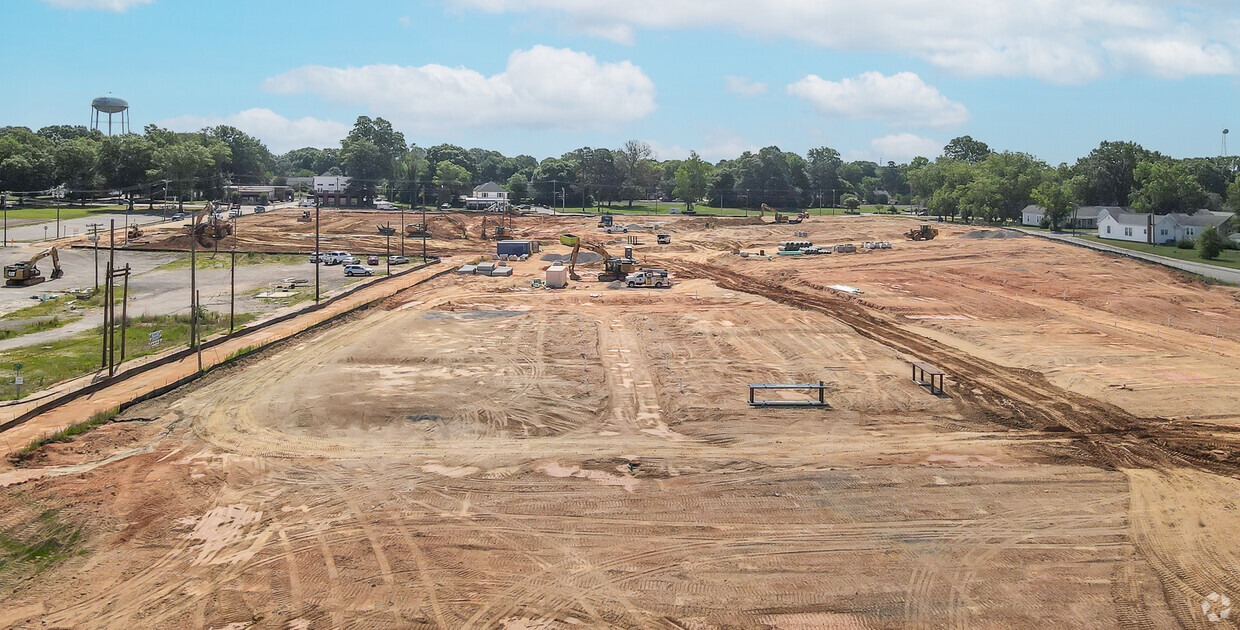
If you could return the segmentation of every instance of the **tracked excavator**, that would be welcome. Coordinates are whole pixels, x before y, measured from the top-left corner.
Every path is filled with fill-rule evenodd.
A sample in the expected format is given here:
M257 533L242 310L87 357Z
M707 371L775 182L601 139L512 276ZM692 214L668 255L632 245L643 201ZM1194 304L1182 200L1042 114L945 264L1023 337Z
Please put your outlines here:
M636 262L633 257L631 247L625 247L625 256L621 258L613 257L602 245L588 242L573 234L565 234L560 237L561 244L573 247L568 269L570 279L578 282L582 279L574 272L580 250L584 248L602 256L605 270L599 275L599 281L608 282L624 279L628 274L636 270Z
M788 216L782 214L778 211L764 203L760 206L760 218L764 218L767 212L773 213L773 223L788 223L789 221Z
M378 235L388 236L396 235L396 228L390 226L390 223L385 225L377 225Z
M210 247L214 244L204 239L210 238L217 241L231 235L233 231L231 223L215 212L216 207L212 202L208 201L202 210L195 214L190 225L186 226L186 233L192 236L205 247Z
M488 226L491 222L490 217L484 215L480 229L480 238L483 240L503 240L509 237L508 229L502 224L502 220L494 220L496 224L492 232L488 232Z
M6 286L29 286L46 281L36 263L46 257L50 256L53 264L53 270L49 278L53 280L63 277L63 271L59 263L58 250L54 247L50 247L35 255L27 261L13 264L4 267L4 276L6 280Z

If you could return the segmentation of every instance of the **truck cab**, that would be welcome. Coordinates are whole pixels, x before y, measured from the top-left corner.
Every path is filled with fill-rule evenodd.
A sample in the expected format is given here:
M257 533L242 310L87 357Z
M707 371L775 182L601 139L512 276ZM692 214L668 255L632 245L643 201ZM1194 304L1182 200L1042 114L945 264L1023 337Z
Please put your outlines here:
M670 234L657 234L657 244L671 244L671 238Z
M602 214L600 218L598 225L599 228L608 228L612 226L614 220L613 215L607 214Z
M672 283L667 271L658 269L645 269L629 274L625 279L626 285L631 288L645 287L662 288L670 288Z

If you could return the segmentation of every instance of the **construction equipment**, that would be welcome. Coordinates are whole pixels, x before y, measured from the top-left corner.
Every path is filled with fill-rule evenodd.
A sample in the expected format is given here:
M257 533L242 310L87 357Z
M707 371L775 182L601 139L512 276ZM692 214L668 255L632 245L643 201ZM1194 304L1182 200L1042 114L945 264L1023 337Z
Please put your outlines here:
M613 215L607 214L602 214L597 227L602 228L607 228L612 226L614 222L614 218Z
M297 220L297 222L311 222L312 220L311 215L309 210L304 210L301 215Z
M27 261L5 266L4 271L4 276L6 280L6 286L31 286L45 281L36 263L46 257L50 256L53 263L53 270L50 276L51 280L58 279L64 275L58 259L58 250L54 247L50 247L35 255Z
M670 234L657 234L657 244L671 244L671 238Z
M508 237L509 233L507 228L501 224L502 219L496 219L493 233L488 233L488 226L490 222L490 218L484 215L480 229L480 238L487 240L494 238L494 240L502 240Z
M457 218L447 214L443 214L434 218L447 221L451 223L461 231L461 238L466 239L470 238L465 224Z
M622 279L636 269L636 262L632 256L632 247L625 247L625 256L621 258L613 257L602 245L588 242L573 234L565 234L560 237L561 244L573 247L573 249L568 267L569 278L575 281L582 280L575 272L575 266L581 249L583 248L598 254L603 258L604 270L599 276L599 281L608 282Z
M927 224L924 224L917 228L909 230L905 235L906 238L915 241L925 241L932 240L940 234L937 229Z
M764 203L760 207L760 218L764 218L766 213L769 212L773 214L773 223L788 223L789 221L788 216L782 214L778 211Z
M407 224L405 227L406 231L406 236L409 238L425 238L430 236L428 229L427 223L421 222Z
M128 231L127 229L126 238L129 240L137 239L143 236L143 232L135 222L134 224L130 225Z
M443 214L431 217L428 222L422 222L410 223L405 226L407 238L429 238L431 235L429 231L429 221L441 220L446 221L452 224L461 231L461 238L468 239L469 237L465 224L451 215Z
M204 241L207 237L217 240L222 239L234 233L231 223L225 218L216 213L214 204L208 201L202 210L195 214L190 225L186 225L186 233L194 237L205 247L209 247L213 244Z
M671 288L672 282L666 270L656 269L643 269L643 270L627 275L625 279L626 286L630 288Z
M390 226L390 222L389 224L377 226L378 234L385 236L390 236L395 235L397 231L396 228Z
M793 216L788 218L786 223L793 224L799 224L810 217L808 211L803 211Z

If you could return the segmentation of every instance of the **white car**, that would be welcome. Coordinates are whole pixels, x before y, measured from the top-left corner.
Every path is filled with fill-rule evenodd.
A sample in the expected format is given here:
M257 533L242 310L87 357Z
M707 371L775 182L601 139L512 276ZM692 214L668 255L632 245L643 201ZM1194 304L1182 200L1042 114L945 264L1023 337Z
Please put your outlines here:
M229 218L237 218L242 216L242 209L232 209L228 214Z
M267 209L266 208L265 206L259 205L254 208L253 212L254 214L265 213Z
M346 277L361 276L371 276L374 274L374 270L361 265L346 265L344 268L344 274Z
M314 201L311 199L304 199L299 202L299 207L314 207Z
M325 253L321 256L323 264L330 266L339 264L348 265L357 265L360 261L347 252L341 251L334 251Z
M397 255L395 256L388 256L388 264L394 265L407 264L411 261L406 257Z

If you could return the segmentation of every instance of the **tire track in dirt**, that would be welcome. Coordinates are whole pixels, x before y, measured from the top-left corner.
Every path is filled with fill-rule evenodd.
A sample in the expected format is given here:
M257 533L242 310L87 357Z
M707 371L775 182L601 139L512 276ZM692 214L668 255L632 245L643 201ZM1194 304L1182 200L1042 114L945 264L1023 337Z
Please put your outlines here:
M890 321L871 314L865 308L850 301L831 296L816 295L763 282L721 267L681 260L667 261L666 265L684 276L711 279L723 288L755 294L783 304L825 313L845 324L864 337L942 368L956 384L952 392L967 415L976 420L992 421L1019 428L1058 431L1075 438L1078 444L1102 463L1113 468L1166 468L1181 466L1203 469L1230 476L1240 475L1240 461L1222 461L1207 454L1222 444L1237 450L1240 432L1214 427L1209 434L1185 424L1138 418L1115 406L1053 385L1041 374L1030 370L1001 366L907 330Z

